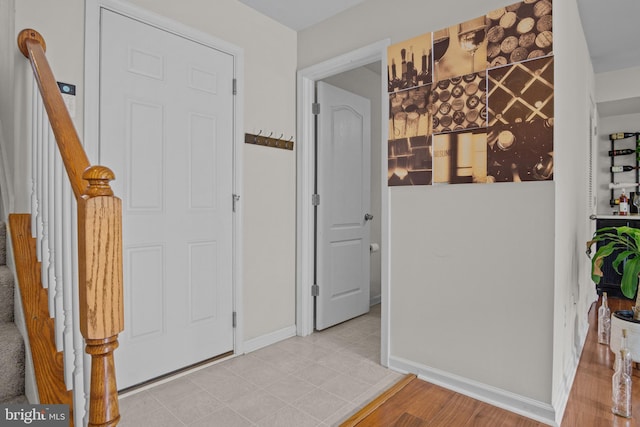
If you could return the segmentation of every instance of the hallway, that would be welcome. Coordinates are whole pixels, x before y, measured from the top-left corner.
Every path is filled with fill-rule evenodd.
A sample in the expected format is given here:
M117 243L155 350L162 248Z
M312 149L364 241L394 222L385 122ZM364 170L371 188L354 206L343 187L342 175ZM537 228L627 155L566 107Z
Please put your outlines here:
M225 426L276 426L280 427L331 426L344 420L362 406L400 379L402 375L380 366L380 305L376 305L368 314L304 338L294 337L251 353L200 370L166 383L120 399L121 427L162 426Z

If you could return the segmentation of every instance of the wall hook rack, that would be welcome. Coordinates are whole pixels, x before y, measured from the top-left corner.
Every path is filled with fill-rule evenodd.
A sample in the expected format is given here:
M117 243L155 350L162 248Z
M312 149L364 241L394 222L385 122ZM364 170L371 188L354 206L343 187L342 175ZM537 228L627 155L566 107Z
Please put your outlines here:
M274 132L270 132L269 136L261 136L263 131L261 130L256 134L245 133L245 143L250 144L259 145L289 150L293 150L294 146L293 135L287 140L283 139L284 133L281 133L280 137L276 138L271 136L275 133Z

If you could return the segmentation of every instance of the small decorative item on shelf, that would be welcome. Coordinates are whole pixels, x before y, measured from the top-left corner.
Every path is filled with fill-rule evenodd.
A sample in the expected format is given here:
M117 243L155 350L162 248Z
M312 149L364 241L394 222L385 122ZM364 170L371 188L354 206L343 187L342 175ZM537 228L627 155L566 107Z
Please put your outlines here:
M639 169L639 167L627 165L615 165L610 167L610 172L614 173L625 172L626 172Z
M619 215L622 216L627 216L629 213L629 200L626 194L626 192L624 188L623 187L621 194L619 198Z
M603 292L601 305L598 310L598 342L601 344L609 345L610 337L610 329L611 325L610 310L608 306L607 293Z
M621 189L640 186L640 184L639 183L627 182L612 182L608 184L609 189Z
M611 150L607 153L610 157L626 155L635 153L636 151L637 150L629 149L620 149L616 150Z
M622 132L617 132L619 133L614 133L609 135L609 138L612 140L616 140L623 139L635 136L637 135L636 133Z

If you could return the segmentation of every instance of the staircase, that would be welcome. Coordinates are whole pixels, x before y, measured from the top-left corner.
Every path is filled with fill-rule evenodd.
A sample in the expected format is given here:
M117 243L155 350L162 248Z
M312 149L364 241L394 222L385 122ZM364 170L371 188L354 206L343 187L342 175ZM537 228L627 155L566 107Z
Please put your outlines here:
M6 265L6 223L0 223L0 403L28 403L24 394L25 362L25 349L22 337L14 322L14 280L12 272Z

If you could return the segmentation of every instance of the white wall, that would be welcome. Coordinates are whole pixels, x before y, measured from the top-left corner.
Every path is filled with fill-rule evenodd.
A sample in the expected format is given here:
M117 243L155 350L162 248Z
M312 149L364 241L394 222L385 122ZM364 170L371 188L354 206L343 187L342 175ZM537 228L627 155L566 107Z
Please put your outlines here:
M580 20L576 0L564 2L554 2L554 49L556 61L555 67L555 109L556 113L554 143L556 193L555 198L555 252L554 289L553 402L558 423L563 413L588 327L587 313L595 297L595 286L589 277L590 262L584 253L585 243L591 236L594 224L588 217L590 213L587 195L590 134L589 121L590 110L594 107L594 77Z
M244 187L240 195L244 210L244 339L249 340L295 325L295 152L251 145L244 145ZM246 132L256 133L261 129L267 133L295 135L295 105L296 33L234 0L192 0L187 3L167 0L136 0L131 2L148 10L173 19L244 49L244 94L244 124ZM80 0L63 0L55 2L43 2L39 0L21 0L16 4L15 31L30 26L42 33L47 42L47 55L58 80L77 84L79 114L75 121L78 131L82 136L83 120L82 116L84 43L84 2ZM18 184L21 203L16 207L21 211L28 211L28 194L24 172L28 167L28 152L14 141L16 174L22 186ZM27 64L22 58L16 61L17 72L22 75ZM21 93L25 90L22 78L17 76L16 85ZM20 124L20 132L24 132L24 124Z
M387 144L381 140L381 94L379 89L381 84L381 75L365 67L361 67L324 79L325 82L360 95L371 101L371 205L371 213L375 218L370 222L371 238L372 243L381 243L381 171L380 166L382 153L387 156ZM370 298L372 302L379 302L381 294L381 259L380 252L373 252L370 258ZM379 62L374 65L379 67Z
M468 391L477 385L488 394L493 391L538 405L544 417L556 417L552 406L554 389L564 376L571 376L574 360L564 364L565 347L574 347L586 317L585 302L574 308L572 294L579 302L588 292L577 292L585 224L583 220L586 200L584 153L575 153L588 138L586 97L591 67L585 54L575 1L554 3L554 43L565 56L556 70L556 177L554 182L538 183L417 187L395 187L390 189L390 215L391 265L390 282L391 362L452 384L459 380ZM369 0L298 34L298 67L303 68L388 37L392 44L478 16L510 2L494 0L482 2L460 1L453 8L434 8L418 0L403 0L392 5L383 0Z
M12 163L13 151L9 152L7 145L4 141L13 140L13 122L14 118L13 111L13 62L15 46L13 39L14 31L13 26L14 0L0 0L0 145L0 162L0 167L4 170L0 171L0 189L1 195L0 220L5 221L13 201L13 189L5 186L12 182L12 172L4 169Z
M422 370L437 370L542 402L550 403L551 396L553 279L553 244L554 222L553 213L554 183L544 183L439 186L431 188L395 188L391 190L391 356L412 362Z
M603 102L619 100L623 99L640 97L640 81L638 77L640 74L640 67L634 67L625 69L606 72L595 74L595 80L596 102Z
M19 51L15 42L17 35L24 28L34 28L43 35L47 44L46 53L57 80L79 85L79 94L76 98L77 104L77 111L74 123L79 134L82 135L83 127L83 100L82 95L84 44L83 40L84 4L83 0L66 0L59 2L43 2L35 0L15 1L15 33L13 37L15 68L15 128L13 140L8 140L9 146L13 145L14 184L16 201L15 212L29 212L29 198L31 187L28 174L30 169L30 149L27 143L28 129L26 123L27 113L27 99L25 95L29 89L26 77L31 72L29 63Z

